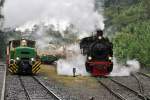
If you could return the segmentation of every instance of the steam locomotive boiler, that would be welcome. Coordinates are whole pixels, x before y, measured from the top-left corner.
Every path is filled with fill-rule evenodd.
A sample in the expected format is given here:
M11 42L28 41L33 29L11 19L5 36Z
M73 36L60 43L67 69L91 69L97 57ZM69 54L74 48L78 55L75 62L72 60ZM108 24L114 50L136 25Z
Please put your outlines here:
M113 58L113 49L112 51L113 46L111 42L107 39L109 38L104 38L103 35L103 31L99 30L97 30L97 34L94 36L83 38L80 43L80 48L82 52L82 54L87 56L87 59L85 63L86 68L87 72L91 73L94 76L103 76L107 75L112 71L113 67L112 56Z

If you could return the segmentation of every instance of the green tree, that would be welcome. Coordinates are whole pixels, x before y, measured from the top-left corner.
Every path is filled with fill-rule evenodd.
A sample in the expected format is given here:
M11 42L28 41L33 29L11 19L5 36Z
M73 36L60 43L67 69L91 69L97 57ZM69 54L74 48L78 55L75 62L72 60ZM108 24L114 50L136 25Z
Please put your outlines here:
M110 26L114 28L116 30L111 32L116 35L114 36L113 40L114 48L114 53L118 60L118 61L123 62L124 62L129 59L136 59L144 66L149 66L150 64L150 44L149 46L150 40L150 24L149 26L150 21L149 16L150 18L150 11L149 13L150 8L149 3L150 5L150 0L133 0L133 2L127 3L129 2L123 3L123 0L118 0L118 4L117 6L120 7L119 13L116 12L117 10L116 6L108 6L105 9L105 15L107 19L106 21L106 25L109 30L109 28ZM110 0L106 0L108 1ZM127 1L129 0L125 0ZM114 5L113 3L112 5Z

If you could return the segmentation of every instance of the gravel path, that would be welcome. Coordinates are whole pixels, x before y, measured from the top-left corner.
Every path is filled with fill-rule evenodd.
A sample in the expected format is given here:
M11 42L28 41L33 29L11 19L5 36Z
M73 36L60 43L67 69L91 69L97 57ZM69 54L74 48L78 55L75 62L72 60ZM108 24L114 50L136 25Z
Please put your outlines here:
M31 99L32 100L57 100L55 99L49 94L47 90L44 89L41 85L36 82L38 81L36 81L30 76L22 76L20 77L29 95Z
M36 82L38 81L36 81L30 76L21 76L20 78L22 81L31 99L32 100L58 100L56 99L52 96L52 95L48 93L48 91L44 89L41 85ZM19 76L17 75L7 75L6 82L6 87L5 92L6 90L5 96L5 100L27 100L27 98L25 94L25 92L23 88L19 79Z
M6 90L5 95L5 100L26 100L26 97L24 93L24 90L23 90L17 75L7 75L6 82L6 87L5 92Z

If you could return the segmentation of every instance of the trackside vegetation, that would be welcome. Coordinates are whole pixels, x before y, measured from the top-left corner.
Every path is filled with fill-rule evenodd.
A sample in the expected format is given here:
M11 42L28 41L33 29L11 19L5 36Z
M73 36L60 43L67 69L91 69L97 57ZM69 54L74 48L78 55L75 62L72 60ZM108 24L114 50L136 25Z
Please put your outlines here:
M116 3L109 3L113 1L113 0L107 0L106 0L105 5L105 15L107 19L106 21L106 25L107 29L112 28L113 39L114 49L114 54L118 61L125 63L126 60L132 59L136 59L140 62L142 66L150 66L150 5L150 0L114 0Z

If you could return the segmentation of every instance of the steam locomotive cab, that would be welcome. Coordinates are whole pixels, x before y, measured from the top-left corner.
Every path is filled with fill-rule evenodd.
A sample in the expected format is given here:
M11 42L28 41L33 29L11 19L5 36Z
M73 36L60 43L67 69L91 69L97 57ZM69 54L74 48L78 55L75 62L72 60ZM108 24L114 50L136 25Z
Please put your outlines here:
M80 47L82 51L82 54L87 56L87 59L85 64L87 72L91 73L94 76L102 76L107 75L112 71L113 67L112 56L113 58L112 44L113 43L109 42L108 38L106 38L99 36L93 36L91 37L87 37L82 39L80 43Z

